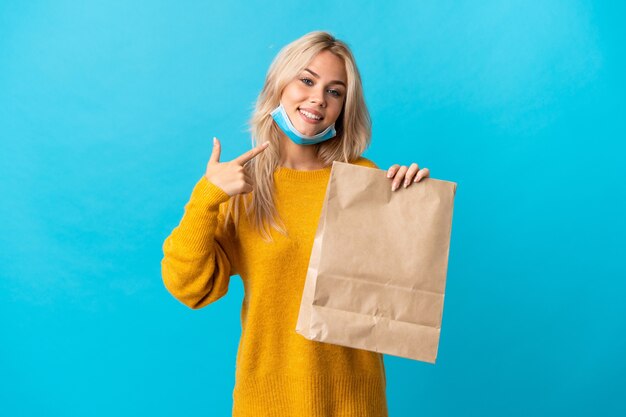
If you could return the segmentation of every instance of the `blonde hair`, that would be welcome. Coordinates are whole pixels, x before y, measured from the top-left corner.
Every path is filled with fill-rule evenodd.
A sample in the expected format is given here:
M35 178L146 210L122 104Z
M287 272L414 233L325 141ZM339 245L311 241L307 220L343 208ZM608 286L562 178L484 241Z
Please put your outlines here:
M354 58L347 44L337 39L326 31L315 31L304 35L282 48L272 62L268 70L263 88L258 97L249 124L253 147L266 142L270 143L268 148L243 166L254 182L254 191L247 194L239 194L230 198L227 207L224 228L232 214L236 231L239 220L239 207L243 199L246 215L252 219L251 223L267 242L272 240L270 226L286 236L287 232L276 210L273 199L274 183L273 173L278 168L280 159L279 139L281 134L270 113L279 104L283 89L290 82L322 51L329 51L344 60L347 78L347 85L345 99L341 113L335 123L336 137L311 146L316 146L318 159L327 167L334 161L351 162L359 158L369 145L371 138L371 121L363 94L361 78Z

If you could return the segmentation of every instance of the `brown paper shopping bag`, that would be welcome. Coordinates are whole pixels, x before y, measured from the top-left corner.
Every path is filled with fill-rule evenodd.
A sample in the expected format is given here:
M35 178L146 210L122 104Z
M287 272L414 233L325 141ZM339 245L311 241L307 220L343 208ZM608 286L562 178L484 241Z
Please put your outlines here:
M392 192L390 179L385 176L387 171L334 161L312 250L296 327L296 331L307 339L378 352L427 362L435 363L440 333L456 183L429 178Z

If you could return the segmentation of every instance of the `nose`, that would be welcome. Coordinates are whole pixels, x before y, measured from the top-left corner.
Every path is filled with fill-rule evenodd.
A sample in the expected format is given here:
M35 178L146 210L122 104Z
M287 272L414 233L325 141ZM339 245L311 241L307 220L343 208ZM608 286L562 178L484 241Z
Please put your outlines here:
M315 103L320 105L320 107L324 107L326 106L326 102L324 98L324 91L323 87L319 88L315 88L311 89L311 93L310 100L311 103Z

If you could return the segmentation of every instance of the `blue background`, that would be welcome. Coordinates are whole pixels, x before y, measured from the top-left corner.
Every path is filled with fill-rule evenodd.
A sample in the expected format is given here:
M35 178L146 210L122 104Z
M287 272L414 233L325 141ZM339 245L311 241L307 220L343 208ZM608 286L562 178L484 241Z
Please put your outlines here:
M119 416L230 415L243 286L236 276L226 297L204 309L193 312L171 297L160 281L161 242L178 223L195 182L203 175L215 134L223 141L222 160L230 160L251 147L245 126L271 60L282 46L311 30L329 30L352 47L362 74L366 96L373 120L373 144L365 154L384 169L395 163L429 166L432 177L458 182L441 338L436 365L386 355L390 416L626 416L626 311L624 150L625 106L624 6L589 1L377 2L186 2L110 1L4 1L0 2L0 414L4 416Z

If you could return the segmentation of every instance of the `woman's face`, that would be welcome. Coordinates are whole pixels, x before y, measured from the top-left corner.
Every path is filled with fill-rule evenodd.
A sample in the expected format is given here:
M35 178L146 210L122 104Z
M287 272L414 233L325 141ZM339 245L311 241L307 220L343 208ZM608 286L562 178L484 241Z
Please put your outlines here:
M344 63L342 59L329 51L323 51L318 53L302 72L286 85L281 96L281 102L288 116L295 128L303 134L311 136L321 132L337 120L343 107L346 93L347 77Z

